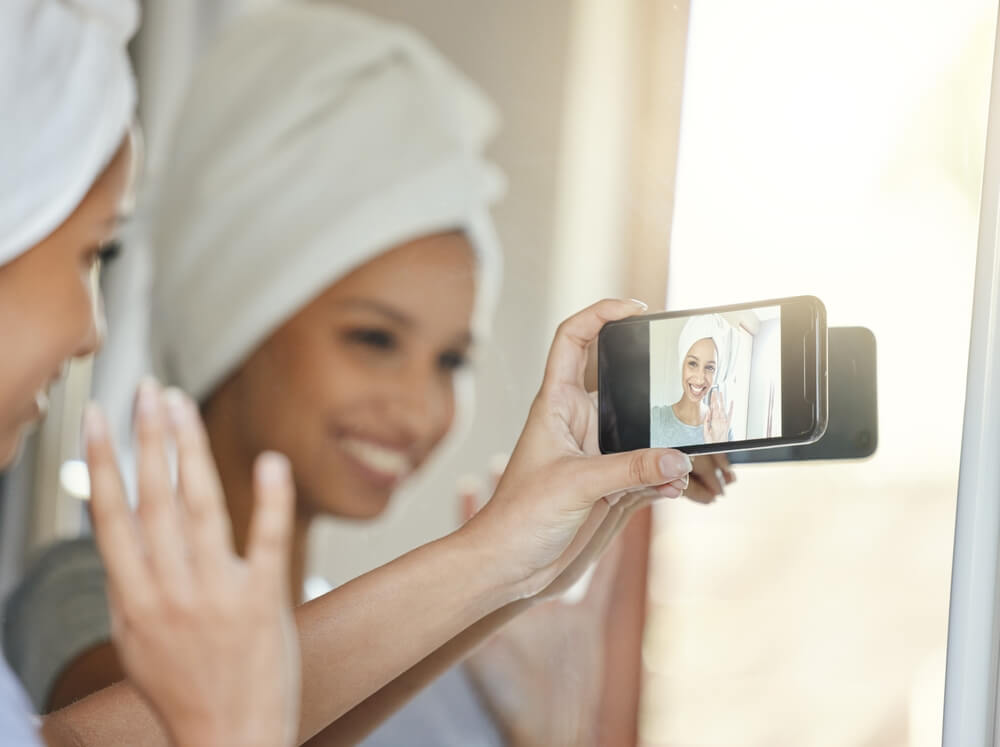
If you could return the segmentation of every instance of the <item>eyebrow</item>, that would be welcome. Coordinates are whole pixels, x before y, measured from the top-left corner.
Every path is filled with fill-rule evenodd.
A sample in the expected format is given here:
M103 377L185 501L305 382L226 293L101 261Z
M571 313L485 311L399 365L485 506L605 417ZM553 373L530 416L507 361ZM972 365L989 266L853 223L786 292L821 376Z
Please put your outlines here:
M106 220L103 225L107 230L111 231L118 228L132 218L132 211L123 211L125 212L120 212L113 215Z
M697 362L701 362L699 357L693 354L688 354L685 359L692 359ZM708 359L707 363L716 363L715 359Z
M348 299L336 303L340 308L351 308L369 311L384 316L400 325L411 329L418 326L414 319L400 310L380 302L368 299ZM472 331L466 330L458 336L457 343L464 346L471 346L474 342Z
M414 320L406 314L388 305L375 301L367 299L350 299L338 302L337 306L371 311L386 317L403 326L412 327L416 326Z

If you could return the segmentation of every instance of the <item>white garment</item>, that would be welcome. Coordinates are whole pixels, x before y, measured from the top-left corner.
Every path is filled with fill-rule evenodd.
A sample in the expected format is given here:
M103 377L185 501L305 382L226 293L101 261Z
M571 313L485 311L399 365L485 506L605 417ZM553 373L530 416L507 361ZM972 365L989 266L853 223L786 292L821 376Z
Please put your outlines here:
M502 193L502 177L482 152L497 127L494 109L479 90L413 30L352 10L323 3L286 2L245 17L226 30L196 70L173 135L174 144L152 203L153 295L152 331L155 357L163 377L202 400L274 330L336 280L381 253L410 240L446 230L465 230L478 253L477 331L482 332L493 312L501 257L487 207Z
M134 115L136 97L134 81L125 46L139 21L135 0L3 0L0 4L0 216L0 264L7 263L45 238L75 210L118 148Z

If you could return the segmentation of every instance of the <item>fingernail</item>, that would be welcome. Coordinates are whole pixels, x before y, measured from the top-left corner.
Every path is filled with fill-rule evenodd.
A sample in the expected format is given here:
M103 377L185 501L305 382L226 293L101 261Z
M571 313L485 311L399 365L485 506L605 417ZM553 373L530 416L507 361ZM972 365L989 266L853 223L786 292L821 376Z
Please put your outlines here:
M100 440L106 437L107 431L103 417L99 407L96 403L91 401L86 404L83 416L83 432L85 443L91 443Z
M262 482L269 485L280 485L286 480L290 470L290 466L287 458L282 454L272 451L267 451L260 454L258 465L259 477Z
M144 417L152 417L157 414L159 407L159 387L155 379L151 377L144 377L140 383L138 390L136 407L139 414Z
M164 393L163 397L168 415L172 424L178 428L186 424L189 418L189 408L188 408L185 395L176 388L168 388Z
M724 471L720 468L716 468L716 479L718 480L720 488L720 495L725 495L725 485L727 484Z
M648 310L648 304L638 299L630 298L628 301L639 307L643 311Z
M661 456L660 461L661 474L665 477L669 477L674 478L681 474L686 474L690 472L692 468L692 464L689 456L685 453L674 451L670 451Z

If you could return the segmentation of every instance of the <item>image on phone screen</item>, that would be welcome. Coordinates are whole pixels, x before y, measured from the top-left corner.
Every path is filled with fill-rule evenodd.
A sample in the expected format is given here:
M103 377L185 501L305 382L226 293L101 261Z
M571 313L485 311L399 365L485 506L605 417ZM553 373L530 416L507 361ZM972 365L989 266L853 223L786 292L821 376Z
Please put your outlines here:
M650 445L654 447L691 445L777 437L781 437L781 352L780 305L761 308L650 321L648 325L650 396Z
M826 423L826 338L825 311L819 301L809 296L750 304L634 317L605 325L598 340L600 438L602 451L611 452L651 446L677 448L694 454L810 442L821 435Z

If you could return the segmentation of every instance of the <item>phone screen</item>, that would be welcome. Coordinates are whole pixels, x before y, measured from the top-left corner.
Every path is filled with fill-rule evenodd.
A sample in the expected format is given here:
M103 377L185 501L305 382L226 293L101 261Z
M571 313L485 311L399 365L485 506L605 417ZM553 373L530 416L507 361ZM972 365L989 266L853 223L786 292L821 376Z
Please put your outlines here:
M818 300L805 298L686 312L673 312L629 319L606 325L599 342L599 376L602 451L620 451L649 446L679 448L694 453L805 442L819 436L825 414L825 319Z

